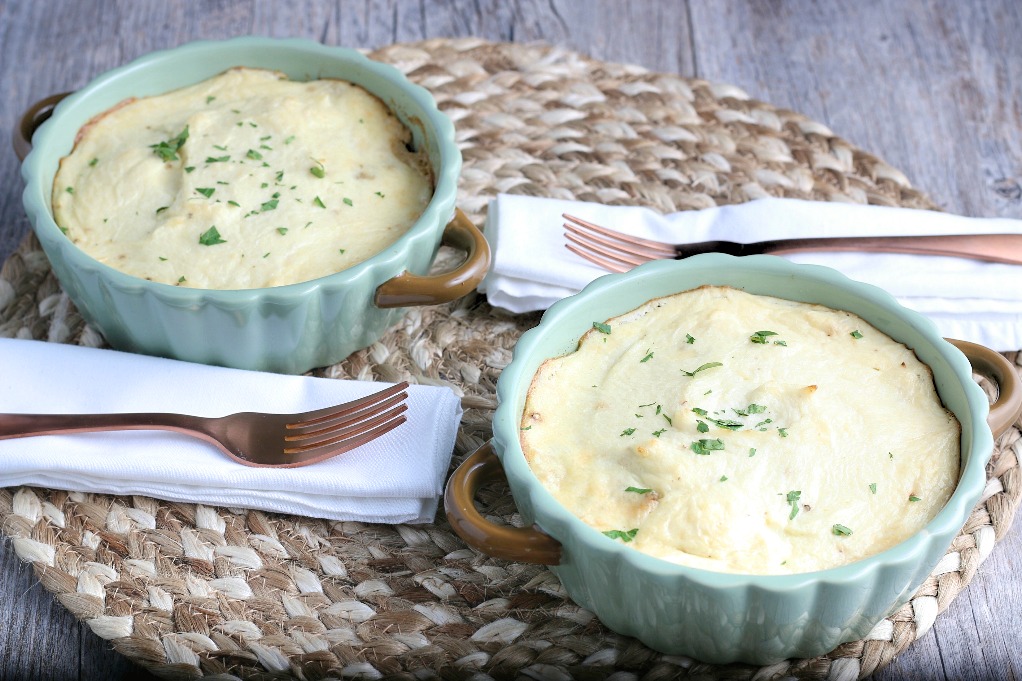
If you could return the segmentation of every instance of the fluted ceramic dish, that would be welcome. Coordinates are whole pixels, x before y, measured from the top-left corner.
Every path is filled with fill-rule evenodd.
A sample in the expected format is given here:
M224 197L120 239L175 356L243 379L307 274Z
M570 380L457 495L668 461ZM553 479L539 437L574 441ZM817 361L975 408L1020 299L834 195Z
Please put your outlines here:
M904 308L882 289L854 282L830 268L794 264L774 256L735 257L711 253L679 261L653 261L627 273L602 276L577 295L555 303L537 326L523 335L498 382L492 441L465 460L449 481L444 504L453 527L471 546L505 559L549 564L573 600L594 612L611 630L638 638L649 647L668 654L683 654L711 663L743 662L760 664L824 654L844 642L864 637L877 623L907 601L939 561L977 503L986 482L985 466L992 453L994 434L1008 428L1022 409L1022 393L1016 373L1003 357L981 346L957 342L963 351L941 338L932 322ZM542 361L574 351L581 336L596 322L628 312L646 301L708 284L718 285L851 311L912 349L932 369L939 396L962 424L960 481L948 503L922 531L890 549L858 562L827 570L793 575L755 575L725 574L674 564L639 552L587 525L554 499L532 473L520 445L519 430L528 388ZM526 527L511 528L487 522L472 505L472 497L480 484L499 476L502 467ZM993 408L973 378L970 359L977 371L991 374L1000 385L1000 396Z
M59 281L85 318L99 330L114 348L231 367L295 373L334 363L375 341L400 318L403 306L441 303L461 297L475 288L488 267L489 253L483 234L455 208L456 186L462 163L451 120L438 109L432 96L389 65L373 61L355 51L308 41L248 37L219 42L198 42L151 54L104 74L57 104L50 118L35 129L59 96L40 101L25 114L14 142L23 154L24 208ZM178 287L130 276L96 261L66 238L52 219L51 187L60 159L71 151L78 130L91 118L128 98L159 94L199 82L236 65L279 70L296 80L339 78L354 82L380 98L412 132L414 145L427 149L435 180L434 196L419 219L397 242L367 260L341 272L310 281L271 288L239 290L209 290ZM442 241L469 252L464 263L444 275L426 276Z

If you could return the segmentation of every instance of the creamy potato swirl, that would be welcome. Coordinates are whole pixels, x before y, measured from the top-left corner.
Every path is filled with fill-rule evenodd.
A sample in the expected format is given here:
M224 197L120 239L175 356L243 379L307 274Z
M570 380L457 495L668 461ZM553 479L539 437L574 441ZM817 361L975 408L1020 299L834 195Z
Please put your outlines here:
M533 379L522 419L520 439L529 464L543 485L574 514L615 540L668 561L721 572L772 574L805 572L842 565L887 549L918 531L943 507L956 485L960 461L960 425L938 398L930 371L910 350L851 313L719 287L705 287L649 302L627 314L606 321L596 320L573 353L545 362Z
M278 286L318 278L347 268L377 254L398 239L417 220L432 196L432 174L423 150L410 151L411 133L380 100L358 86L339 80L289 81L282 73L238 67L193 86L156 96L127 101L92 120L81 130L72 153L62 161L54 181L52 201L56 223L75 244L97 260L129 274L154 281L197 288L238 289Z

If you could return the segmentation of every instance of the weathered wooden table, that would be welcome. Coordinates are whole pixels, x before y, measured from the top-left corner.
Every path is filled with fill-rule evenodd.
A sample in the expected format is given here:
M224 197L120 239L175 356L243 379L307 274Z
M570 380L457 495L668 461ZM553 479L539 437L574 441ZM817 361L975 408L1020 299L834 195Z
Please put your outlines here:
M147 52L193 40L250 34L309 37L330 44L367 48L434 37L475 36L497 41L541 41L566 46L596 58L738 85L752 96L822 121L852 143L887 160L948 211L974 216L1022 217L1022 5L1015 0L923 0L843 2L836 1L672 0L575 2L570 0L445 2L382 0L282 3L149 0L77 2L0 0L0 128L9 131L22 107L47 94L79 87L98 74ZM972 583L926 635L875 679L1015 679L1022 676L1022 533L1016 528L999 544ZM6 543L0 546L0 679L153 679L80 624L37 583ZM22 188L16 159L7 145L0 155L0 263L14 249L28 229L20 198Z

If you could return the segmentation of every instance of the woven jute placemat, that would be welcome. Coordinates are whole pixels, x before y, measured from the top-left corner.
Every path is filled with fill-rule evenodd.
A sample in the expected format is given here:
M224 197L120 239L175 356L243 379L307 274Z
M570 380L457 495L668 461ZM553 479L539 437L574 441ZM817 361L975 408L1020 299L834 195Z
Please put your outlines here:
M26 487L0 490L0 528L49 592L116 649L163 678L188 679L205 675L226 678L603 678L622 671L647 679L698 677L707 679L858 678L878 670L930 628L936 616L959 594L1009 526L1022 494L1019 431L1001 437L989 468L986 493L953 546L911 601L866 637L816 659L787 661L768 667L716 666L658 653L610 631L569 599L548 568L494 560L465 547L441 516L430 526L392 526L325 521L242 510ZM934 205L896 169L845 142L819 123L749 98L738 88L602 62L549 46L442 40L386 47L370 56L393 64L430 91L454 121L465 160L458 204L480 225L489 199L499 192L648 206L666 212L741 202L769 195L933 209ZM328 377L444 384L463 396L465 414L454 454L454 466L489 437L496 380L520 334L538 322L539 315L507 316L474 295L449 306L414 309L375 345L315 374ZM101 347L103 339L81 319L56 282L35 240L30 236L0 271L0 334ZM506 487L491 486L478 498L485 514L498 522L521 523Z

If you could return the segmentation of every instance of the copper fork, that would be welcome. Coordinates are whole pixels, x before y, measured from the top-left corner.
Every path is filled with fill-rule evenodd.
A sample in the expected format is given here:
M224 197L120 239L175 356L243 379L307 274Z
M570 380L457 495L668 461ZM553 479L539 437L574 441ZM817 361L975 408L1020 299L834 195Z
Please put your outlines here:
M734 255L773 254L813 251L849 251L882 252L951 256L999 263L1022 264L1022 234L986 234L964 235L836 237L779 239L742 244L729 241L713 241L683 244L670 244L627 235L568 214L564 214L568 250L611 272L623 272L648 261L662 259L681 259L694 255L713 252Z
M81 433L117 430L168 430L196 437L214 444L231 459L248 466L288 468L309 465L351 450L379 437L405 422L407 381L370 395L332 407L296 414L279 414L255 412L243 412L220 417L207 417L168 413L56 414L0 414L0 439L63 433Z

